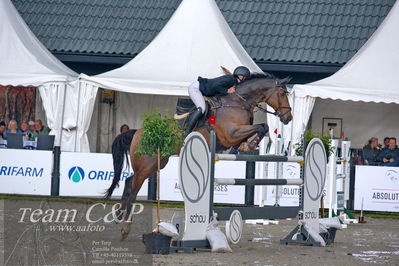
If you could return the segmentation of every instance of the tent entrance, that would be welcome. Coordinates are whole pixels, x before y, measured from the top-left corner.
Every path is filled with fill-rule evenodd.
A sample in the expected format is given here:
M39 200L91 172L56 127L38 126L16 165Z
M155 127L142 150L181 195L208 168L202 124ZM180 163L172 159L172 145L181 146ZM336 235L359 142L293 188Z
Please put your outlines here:
M120 128L123 124L127 124L130 129L137 129L142 127L142 120L143 114L150 112L156 109L161 112L173 115L178 98L183 96L154 95L144 94L135 94L115 91L115 101L112 103L108 103L101 97L103 89L100 89L97 95L96 101L88 133L90 147L90 151L93 152L110 153L112 143L115 138L120 132Z

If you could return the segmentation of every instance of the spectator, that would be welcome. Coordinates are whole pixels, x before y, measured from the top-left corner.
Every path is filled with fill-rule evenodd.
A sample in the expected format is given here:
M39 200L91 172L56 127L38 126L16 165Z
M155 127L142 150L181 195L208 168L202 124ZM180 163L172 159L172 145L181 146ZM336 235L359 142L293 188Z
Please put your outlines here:
M384 140L384 147L383 145L382 149L388 149L389 145L389 142L390 138L389 137L385 137Z
M12 134L21 133L21 132L18 128L16 120L10 120L8 126L8 127L5 133L5 139L7 138L7 134L14 133Z
M123 124L120 128L120 133L123 133L129 131L130 128L129 127L127 124Z
M0 139L5 139L6 123L4 121L0 121Z
M26 121L22 121L20 125L20 129L22 134L23 134L24 140L31 140L32 134L31 129L30 131L29 126L27 122Z
M39 134L43 134L45 135L49 134L49 128L45 127L40 119L39 119L34 122L35 124L35 129L32 133L32 139L35 140Z
M36 131L35 130L35 122L34 121L30 121L28 122L29 128L29 130L32 132Z
M380 150L378 146L378 139L374 137L372 137L368 142L368 144L363 147L363 154L364 164L367 165L377 165L379 164L377 159L379 154L380 154Z
M395 137L391 137L389 141L389 145L387 149L383 149L378 157L378 161L382 161L385 165L391 163L393 163L399 156L399 150L397 147L396 143L396 139Z

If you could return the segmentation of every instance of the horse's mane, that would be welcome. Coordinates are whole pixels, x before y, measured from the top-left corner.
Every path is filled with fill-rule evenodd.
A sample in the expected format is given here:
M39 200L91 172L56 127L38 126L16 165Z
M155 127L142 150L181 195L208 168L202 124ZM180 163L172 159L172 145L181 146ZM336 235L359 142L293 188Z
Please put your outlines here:
M247 78L240 83L240 84L244 84L249 81L256 79L260 79L264 78L269 79L277 79L274 75L267 72L257 72L259 73L253 72L255 73L251 73L250 77Z

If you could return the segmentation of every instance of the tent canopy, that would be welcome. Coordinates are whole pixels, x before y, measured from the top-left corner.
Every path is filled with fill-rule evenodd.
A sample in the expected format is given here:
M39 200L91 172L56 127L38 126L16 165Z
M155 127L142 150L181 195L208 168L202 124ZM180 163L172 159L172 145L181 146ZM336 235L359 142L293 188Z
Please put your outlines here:
M231 30L220 11L214 0L183 0L178 8L163 29L156 37L143 51L127 64L117 69L92 77L81 75L82 79L93 82L100 87L132 93L168 95L188 95L187 86L199 76L210 77L215 77L222 74L220 65L232 69L240 65L245 65L252 71L261 71L244 49Z
M370 102L399 103L399 33L398 29L399 17L399 1L397 1L392 8L390 12L382 23L372 36L350 61L335 74L327 78L305 85L294 85L295 96L300 97L304 97L309 96L313 97L358 101Z
M294 85L294 99L293 118L291 136L293 143L299 142L301 136L307 125L315 103L315 98L349 101L356 101L390 103L399 103L399 90L397 86L399 82L399 36L397 27L399 19L399 1L397 1L387 16L372 36L345 66L330 77L305 85Z
M5 85L38 86L48 82L59 81L67 81L69 77L77 77L77 74L64 65L47 50L34 35L19 14L13 5L9 0L0 0L0 57L1 61L0 68L0 84Z
M0 7L0 85L25 86L38 86L46 114L47 124L51 130L50 134L56 135L55 144L57 146L61 145L62 125L65 116L75 116L74 113L64 112L65 95L68 81L76 79L78 75L63 64L48 51L34 35L19 14L13 5L9 0L0 0Z

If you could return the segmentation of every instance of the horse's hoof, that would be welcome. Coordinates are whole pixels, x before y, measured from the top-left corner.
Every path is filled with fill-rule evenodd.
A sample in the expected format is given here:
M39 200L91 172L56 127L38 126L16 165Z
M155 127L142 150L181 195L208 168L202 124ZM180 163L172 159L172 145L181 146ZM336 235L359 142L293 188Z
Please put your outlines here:
M129 233L124 231L125 230L121 229L121 241L125 240L128 236Z
M250 150L255 150L259 143L260 143L261 139L259 135L257 134L249 144L248 146Z
M239 150L239 151L244 152L248 151L250 150L247 142L244 142L240 145Z

